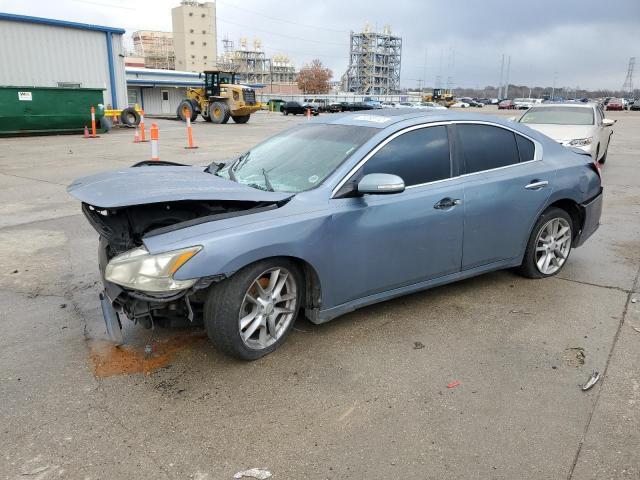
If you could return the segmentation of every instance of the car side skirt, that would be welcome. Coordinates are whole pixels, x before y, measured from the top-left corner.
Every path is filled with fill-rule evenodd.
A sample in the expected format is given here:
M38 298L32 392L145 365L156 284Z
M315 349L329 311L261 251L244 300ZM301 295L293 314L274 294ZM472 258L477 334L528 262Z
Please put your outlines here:
M311 309L305 309L305 316L312 322L316 324L322 324L340 316L366 306L409 294L483 274L492 271L519 266L523 260L519 257L495 262L441 277L382 292L345 303L325 310Z

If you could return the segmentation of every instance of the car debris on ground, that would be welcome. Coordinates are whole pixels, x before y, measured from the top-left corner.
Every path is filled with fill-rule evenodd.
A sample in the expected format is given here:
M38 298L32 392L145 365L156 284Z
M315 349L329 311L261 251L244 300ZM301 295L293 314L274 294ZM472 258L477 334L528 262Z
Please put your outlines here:
M595 371L594 371L588 381L582 386L582 391L586 391L590 389L599 381L600 377L600 376L599 372Z
M253 468L248 470L238 472L234 475L234 479L248 478L252 478L260 480L266 480L272 476L271 472L265 468Z

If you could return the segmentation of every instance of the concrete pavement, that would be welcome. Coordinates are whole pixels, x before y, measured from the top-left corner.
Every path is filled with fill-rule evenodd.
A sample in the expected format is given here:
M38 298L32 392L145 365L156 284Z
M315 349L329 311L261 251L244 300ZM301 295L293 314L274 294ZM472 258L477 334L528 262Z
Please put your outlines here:
M131 346L125 356L103 341L106 337L98 303L97 236L81 214L79 204L66 194L65 186L81 175L129 165L149 158L149 144L133 144L132 130L114 131L95 140L66 136L0 139L0 427L0 478L160 478L231 479L237 471L266 466L276 479L368 479L379 478L434 479L625 479L640 478L640 305L640 173L638 169L640 112L611 112L617 122L604 174L605 201L601 230L573 254L560 276L542 281L527 280L505 270L372 306L318 327L301 318L285 344L275 353L251 364L226 359L194 331L144 330L127 322L126 330ZM160 119L160 159L200 164L232 158L263 138L305 120L260 112L247 125L214 125L196 122L193 131L198 150L187 150L183 124ZM158 348L150 357L165 355L161 368L131 374L149 342ZM595 368L605 375L591 391L581 392L580 386ZM486 108L483 113L513 115ZM446 388L457 379L459 387Z

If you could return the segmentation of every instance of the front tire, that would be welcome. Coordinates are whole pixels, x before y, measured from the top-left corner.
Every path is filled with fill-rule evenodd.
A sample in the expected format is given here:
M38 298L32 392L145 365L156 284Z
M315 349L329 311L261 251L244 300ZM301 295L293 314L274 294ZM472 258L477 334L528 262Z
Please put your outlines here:
M255 360L273 351L284 342L294 323L304 296L301 271L295 263L288 259L273 258L254 263L236 272L233 276L212 288L206 300L204 311L204 321L207 334L215 346L228 355L243 360Z
M560 272L570 255L573 238L573 226L572 219L566 211L555 207L546 210L538 219L533 229L529 239L522 263L517 272L526 277L538 279L553 276Z
M197 119L198 113L197 109L192 101L188 99L183 99L180 103L177 109L176 113L178 117L181 121L186 122L186 118L184 110L186 109L192 123Z
M213 102L209 107L208 113L211 120L211 122L218 124L226 124L230 117L230 113L228 105L222 102Z

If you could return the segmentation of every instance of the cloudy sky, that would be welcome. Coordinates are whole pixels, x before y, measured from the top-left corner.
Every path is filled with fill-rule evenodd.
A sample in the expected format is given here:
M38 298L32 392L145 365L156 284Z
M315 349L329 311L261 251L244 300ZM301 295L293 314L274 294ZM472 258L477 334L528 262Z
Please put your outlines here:
M556 85L570 87L620 89L624 80L629 57L636 56L639 62L635 83L640 86L640 0L403 0L391 1L359 0L326 0L313 2L302 0L217 0L218 51L225 36L237 43L240 37L260 38L267 54L286 53L298 67L314 58L319 58L334 71L334 79L338 79L347 68L350 30L360 31L366 22L380 30L387 24L403 39L402 86L413 87L426 80L426 85L433 86L439 75L444 85L450 76L454 86L481 87L499 83L501 55L511 56L510 83L534 86ZM0 11L121 27L129 33L139 29L171 30L171 10L180 0L0 0Z

